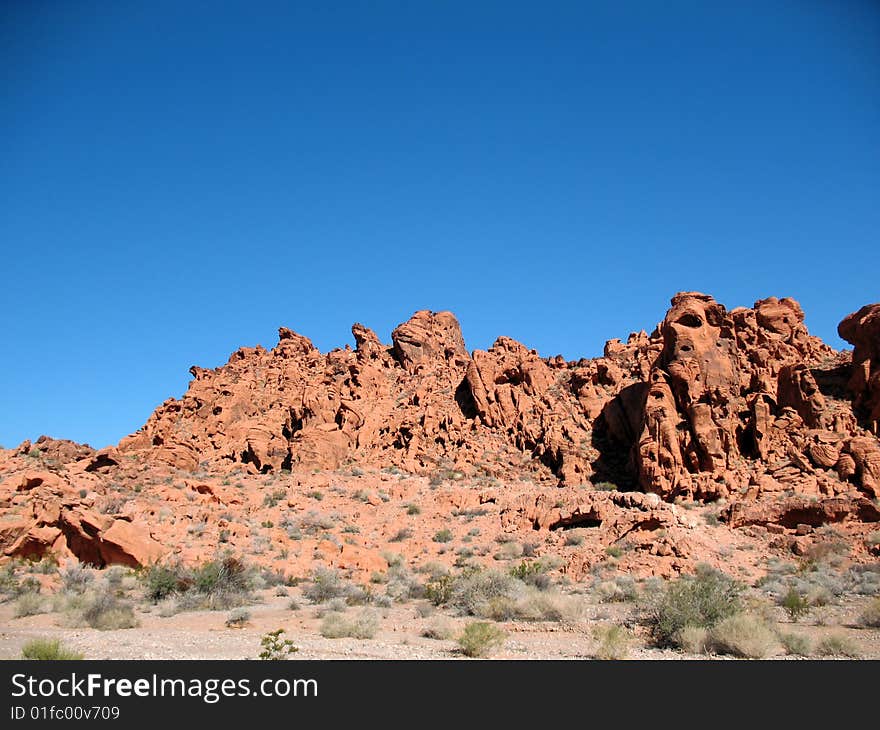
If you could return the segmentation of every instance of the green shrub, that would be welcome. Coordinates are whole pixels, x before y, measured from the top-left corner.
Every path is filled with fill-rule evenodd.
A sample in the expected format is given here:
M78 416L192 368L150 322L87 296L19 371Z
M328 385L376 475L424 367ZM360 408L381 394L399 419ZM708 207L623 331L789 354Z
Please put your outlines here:
M511 568L509 572L511 576L518 580L542 590L549 588L552 582L546 572L552 568L547 561L539 560L524 560L518 565Z
M451 541L454 539L454 535L450 529L442 529L435 534L432 538L434 542L441 543L446 543Z
M486 656L503 645L507 634L493 623L476 621L467 624L458 639L459 648L467 657L481 657Z
M661 645L675 646L680 631L687 626L710 628L722 620L740 612L742 606L741 597L744 586L718 571L708 568L700 568L695 576L682 577L669 583L654 596L647 608L646 620L656 641Z
M271 508L276 506L286 495L286 490L280 488L264 495L263 506Z
M834 634L825 637L820 640L816 647L816 654L820 656L838 656L850 658L856 658L860 657L861 653L857 644L848 637L841 634Z
M294 645L292 641L282 637L285 632L283 627L262 636L261 641L261 651L259 655L259 660L285 660L289 654L300 651Z
M596 658L602 660L619 660L624 659L629 655L630 649L631 635L624 627L617 625L595 627L593 637L597 644L593 653Z
M58 639L34 639L29 641L23 646L21 655L23 659L56 661L63 660L82 660L84 656L63 646Z
M248 593L253 585L253 574L243 561L234 557L225 557L204 564L193 572L193 590L204 595L216 595L225 594Z
M424 589L425 597L433 604L437 606L448 604L451 599L454 581L452 576L444 574L440 574L433 577L426 582Z
M148 599L155 603L165 599L177 593L185 592L191 585L191 581L181 566L174 564L160 565L156 564L149 567L141 573L140 577L145 587L145 592Z
M772 629L758 617L747 613L737 613L721 620L709 629L708 641L712 650L722 654L726 654L746 658L764 658L773 652L777 645L777 639Z
M792 586L783 597L780 604L784 609L791 621L795 622L801 617L809 612L810 608L809 602Z

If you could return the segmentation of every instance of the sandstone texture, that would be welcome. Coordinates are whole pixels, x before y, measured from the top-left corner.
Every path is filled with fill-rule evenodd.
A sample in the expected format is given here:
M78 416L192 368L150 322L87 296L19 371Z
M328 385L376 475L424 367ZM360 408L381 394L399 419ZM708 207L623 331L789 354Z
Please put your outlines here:
M500 336L488 350L468 351L457 319L449 312L420 311L393 331L388 345L362 323L352 326L354 345L320 353L308 338L282 327L275 348L242 347L217 369L191 367L192 380L183 398L164 401L137 432L103 450L46 437L0 453L0 549L6 557L38 557L50 551L94 564L146 565L168 559L196 562L230 548L291 574L304 574L318 562L364 574L387 569L389 545L412 564L428 559L455 560L433 534L446 527L459 539L475 528L485 538L509 533L563 558L563 570L577 579L617 546L627 546L622 561L641 573L664 575L684 571L703 561L723 565L734 546L746 560L791 547L780 535L809 541L816 537L806 529L833 524L851 538L855 559L873 559L860 541L880 523L880 304L869 305L843 319L838 331L855 349L838 352L807 332L801 307L790 298L760 300L751 308L727 309L705 293L677 293L659 326L606 342L603 357L573 361L542 355L509 337ZM695 518L694 505L718 518L711 526ZM577 546L565 537L572 529L585 536Z

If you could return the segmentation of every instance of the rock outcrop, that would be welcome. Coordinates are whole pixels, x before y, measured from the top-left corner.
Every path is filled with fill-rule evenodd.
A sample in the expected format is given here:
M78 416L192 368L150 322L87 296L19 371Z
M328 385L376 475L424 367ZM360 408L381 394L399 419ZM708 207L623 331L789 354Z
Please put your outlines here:
M876 435L880 434L880 303L868 305L849 315L839 324L838 333L844 339L854 345L851 374L848 386L854 395L854 408L859 416L864 419L869 429Z
M183 560L204 560L225 545L259 556L284 555L288 569L303 572L316 560L355 571L377 570L387 563L381 554L397 531L401 505L425 508L425 528L412 539L413 560L433 548L432 532L457 516L482 519L483 530L540 536L546 550L565 553L569 546L561 533L575 528L586 535L583 549L567 555L566 569L572 576L587 575L604 551L626 547L629 568L669 575L710 557L721 531L738 534L728 544L742 550L772 534L775 546L803 548L812 528L829 523L853 533L859 546L880 519L875 500L880 496L880 305L868 305L840 322L840 334L856 346L854 352L837 352L807 332L803 312L795 300L770 298L730 311L705 293L677 293L660 325L606 343L602 357L574 361L545 356L506 336L487 349L468 352L457 319L449 312L420 311L393 331L390 345L361 323L352 326L353 344L322 354L308 338L282 327L275 348L243 347L215 370L194 366L187 393L160 405L138 432L103 450L46 437L0 453L0 549L6 556L37 557L50 552L95 564L145 565L170 555ZM696 525L680 505L715 510L712 530ZM365 474L379 492L346 489ZM338 511L319 514L310 495L337 505ZM338 523L348 529L334 537L321 533Z

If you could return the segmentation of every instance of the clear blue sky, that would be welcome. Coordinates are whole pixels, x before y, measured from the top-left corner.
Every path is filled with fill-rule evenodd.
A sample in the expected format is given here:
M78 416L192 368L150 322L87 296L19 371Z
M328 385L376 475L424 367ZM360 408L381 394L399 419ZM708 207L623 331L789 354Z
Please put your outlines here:
M349 325L360 320L389 342L391 329L418 308L451 309L459 316L469 348L487 348L497 335L511 335L547 355L594 356L608 339L656 324L675 290L707 290L731 308L772 294L800 299L812 331L839 347L835 324L846 314L880 297L880 4L868 0L552 2L100 2L5 0L0 6L0 211L2 346L0 353L0 443L8 447L43 433L104 446L137 429L161 400L185 392L189 365L218 366L240 345L274 345L279 324L301 331L324 350L351 342Z

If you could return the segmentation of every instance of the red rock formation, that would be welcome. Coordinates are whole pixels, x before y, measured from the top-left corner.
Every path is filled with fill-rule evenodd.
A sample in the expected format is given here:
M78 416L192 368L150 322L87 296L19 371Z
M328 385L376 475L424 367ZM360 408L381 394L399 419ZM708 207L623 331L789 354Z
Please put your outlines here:
M831 495L849 488L825 472L835 466L844 480L853 479L869 495L876 491L876 440L863 441L854 420L828 403L817 382L816 375L838 365L835 352L805 330L801 308L792 299L758 301L753 309L727 310L708 296L696 293L677 294L657 334L663 345L642 390L622 391L606 409L606 421L619 442L632 444L632 463L642 489L670 498L680 495L707 498L724 497L769 477L805 491Z
M216 370L195 367L185 396L164 402L137 433L102 451L45 437L0 454L0 548L8 556L39 556L49 551L97 564L143 565L170 553L189 562L206 559L225 544L260 555L290 555L288 568L302 573L317 559L356 571L383 569L382 551L395 532L393 502L427 495L426 513L444 526L456 512L486 513L487 530L540 533L551 550L564 550L563 529L595 527L581 552L565 559L571 576L585 575L607 547L624 542L635 550L626 559L632 568L668 575L709 557L719 533L703 534L672 501L726 499L718 530L790 531L833 521L855 533L880 519L874 500L880 495L880 440L862 425L877 427L880 374L880 304L864 308L841 323L840 333L856 345L852 361L807 333L800 305L790 299L767 299L729 311L708 295L678 293L659 327L607 342L602 357L569 362L559 356L546 358L511 338L499 337L489 349L468 353L457 321L449 312L419 312L394 330L390 346L361 323L351 327L355 345L321 354L307 338L281 327L275 348L241 348ZM307 495L332 491L341 518L368 527L361 538L327 539L309 526L321 521ZM383 490L350 500L345 485L366 470ZM413 558L434 544L428 529L413 541ZM855 398L851 404L844 393L847 381Z
M854 395L854 409L867 420L869 427L875 435L880 434L880 303L865 306L856 312L847 316L838 326L838 332L841 337L855 346L852 361L852 368L849 386Z

